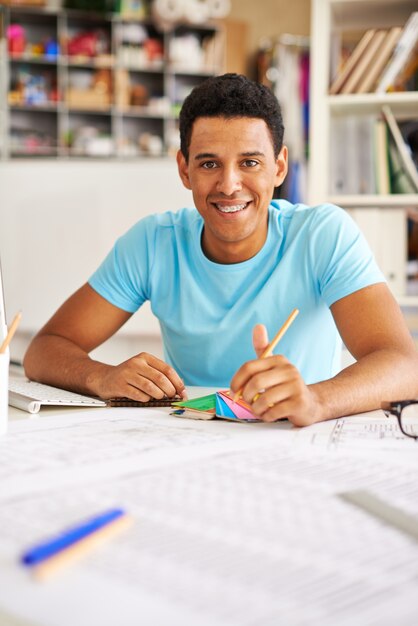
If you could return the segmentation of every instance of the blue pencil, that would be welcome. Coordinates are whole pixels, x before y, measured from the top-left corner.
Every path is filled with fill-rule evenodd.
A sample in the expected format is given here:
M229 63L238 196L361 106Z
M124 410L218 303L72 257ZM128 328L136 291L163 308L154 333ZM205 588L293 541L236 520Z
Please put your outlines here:
M23 553L20 560L25 566L34 566L46 560L69 547L88 536L125 515L125 510L117 508L107 511L90 519L85 521L78 525L67 529L63 531L58 535L35 546L34 546Z

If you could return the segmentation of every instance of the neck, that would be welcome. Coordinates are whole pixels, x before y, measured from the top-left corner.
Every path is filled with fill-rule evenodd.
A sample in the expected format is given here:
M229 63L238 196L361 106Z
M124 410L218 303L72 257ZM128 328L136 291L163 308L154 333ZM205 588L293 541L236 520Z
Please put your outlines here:
M238 242L230 242L226 241L221 244L215 245L211 242L207 240L206 231L204 227L202 235L201 244L203 252L208 259L216 263L228 265L229 264L235 264L244 262L252 258L257 255L264 245L267 238L267 228L262 238L255 242L250 242L245 239Z

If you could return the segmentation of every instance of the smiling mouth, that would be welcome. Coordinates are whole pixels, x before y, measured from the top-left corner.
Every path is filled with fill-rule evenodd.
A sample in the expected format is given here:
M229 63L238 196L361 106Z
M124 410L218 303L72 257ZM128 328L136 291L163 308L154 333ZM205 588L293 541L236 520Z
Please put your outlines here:
M249 202L245 202L243 203L239 203L232 205L227 205L223 203L213 203L217 210L221 212L222 213L236 213L241 211L245 209L249 204Z

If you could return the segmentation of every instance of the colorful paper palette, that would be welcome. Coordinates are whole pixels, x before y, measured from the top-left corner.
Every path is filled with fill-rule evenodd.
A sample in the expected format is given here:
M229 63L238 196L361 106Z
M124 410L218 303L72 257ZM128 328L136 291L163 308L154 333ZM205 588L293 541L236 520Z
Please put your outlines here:
M186 401L179 401L172 404L175 408L174 415L196 419L212 419L216 417L231 420L250 422L259 420L252 412L250 406L241 399L236 401L232 398L229 390L224 390L202 397Z

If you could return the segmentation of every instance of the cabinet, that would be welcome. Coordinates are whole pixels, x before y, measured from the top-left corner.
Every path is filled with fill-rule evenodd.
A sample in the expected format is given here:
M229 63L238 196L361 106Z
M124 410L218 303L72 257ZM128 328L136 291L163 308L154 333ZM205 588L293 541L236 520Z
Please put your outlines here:
M85 12L14 7L0 7L0 151L3 159L19 157L135 157L140 155L159 156L174 152L178 146L177 118L182 102L192 88L208 76L222 72L224 60L223 28L219 22L202 25L180 25L170 32L160 32L151 19L133 19L114 14L93 14Z
M373 93L338 95L328 95L332 78L333 56L335 45L345 33L355 33L358 41L363 33L370 28L385 29L395 26L403 26L413 11L417 9L416 0L313 0L312 9L311 44L311 110L309 199L312 204L332 202L348 210L359 224L369 242L393 292L401 302L418 304L418 299L407 297L409 290L407 279L407 211L418 207L418 194L340 193L336 194L331 182L331 172L336 160L343 156L343 166L348 177L353 164L358 165L364 155L359 144L355 144L353 136L348 135L340 145L335 140L335 126L340 120L372 117L378 119L383 105L389 105L397 119L418 119L418 92Z

